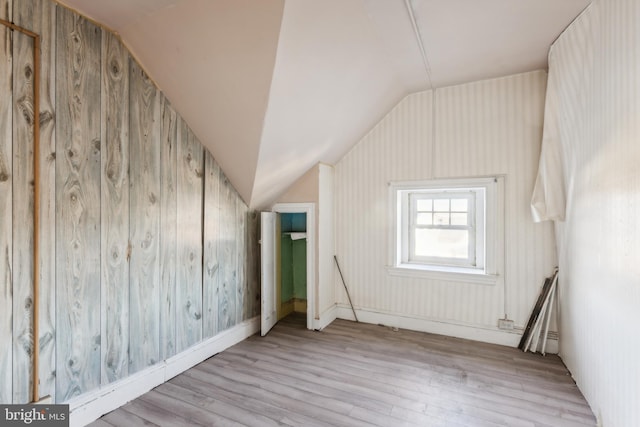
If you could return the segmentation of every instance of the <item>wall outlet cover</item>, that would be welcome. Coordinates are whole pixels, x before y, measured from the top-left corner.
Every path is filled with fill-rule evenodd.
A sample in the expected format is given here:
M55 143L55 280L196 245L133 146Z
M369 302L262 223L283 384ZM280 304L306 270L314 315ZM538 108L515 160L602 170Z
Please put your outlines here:
M509 319L499 319L498 322L498 328L500 329L509 330L513 330L514 328L514 321Z

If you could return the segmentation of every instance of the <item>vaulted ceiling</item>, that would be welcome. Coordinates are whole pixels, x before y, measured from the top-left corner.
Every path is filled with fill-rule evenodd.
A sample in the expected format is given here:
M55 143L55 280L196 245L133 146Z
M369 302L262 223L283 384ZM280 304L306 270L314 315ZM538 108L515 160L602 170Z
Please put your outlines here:
M245 201L253 208L266 208L316 162L335 163L402 98L411 92L546 68L548 47L565 27L589 4L591 0L108 0L61 0L66 5L119 33L127 46L201 140L208 147Z

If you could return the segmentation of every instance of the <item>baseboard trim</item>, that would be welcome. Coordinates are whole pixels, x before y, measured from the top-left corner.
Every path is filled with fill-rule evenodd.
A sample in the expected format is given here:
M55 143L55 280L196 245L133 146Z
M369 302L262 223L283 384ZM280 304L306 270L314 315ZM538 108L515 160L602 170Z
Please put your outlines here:
M314 319L314 325L313 329L318 330L322 330L330 324L337 318L337 314L338 310L337 305L333 304L330 308L326 310L320 315L319 319Z
M515 330L511 331L488 327L448 322L430 319L412 317L390 313L385 313L362 309L356 309L358 320L365 323L378 324L416 331L425 332L461 338L513 347L517 347L522 334L521 330ZM336 315L338 319L355 320L352 310L349 306L338 305L336 309ZM556 334L547 338L546 352L552 354L558 354L558 340Z
M297 313L306 313L307 311L307 301L306 299L302 299L294 298L293 301L293 311Z
M216 335L158 364L123 379L104 386L97 390L86 393L68 402L70 409L70 426L84 426L94 421L103 415L125 404L201 362L233 345L246 339L260 330L260 317L257 316Z

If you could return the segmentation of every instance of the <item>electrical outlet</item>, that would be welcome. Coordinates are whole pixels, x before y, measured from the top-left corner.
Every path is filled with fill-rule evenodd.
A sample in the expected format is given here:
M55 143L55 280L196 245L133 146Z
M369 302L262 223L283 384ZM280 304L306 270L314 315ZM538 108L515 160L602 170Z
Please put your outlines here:
M505 319L498 319L498 327L499 329L508 330L513 330L514 328L514 322L513 320Z

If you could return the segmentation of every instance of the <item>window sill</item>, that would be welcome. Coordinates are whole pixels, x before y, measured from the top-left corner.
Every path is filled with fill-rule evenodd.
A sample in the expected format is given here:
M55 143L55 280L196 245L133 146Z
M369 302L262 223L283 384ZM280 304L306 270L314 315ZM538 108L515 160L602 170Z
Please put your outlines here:
M488 285L494 285L498 282L499 275L488 274L481 270L474 270L465 268L447 267L425 266L405 264L398 266L391 266L387 267L388 274L392 276L422 278L435 280L461 282Z

